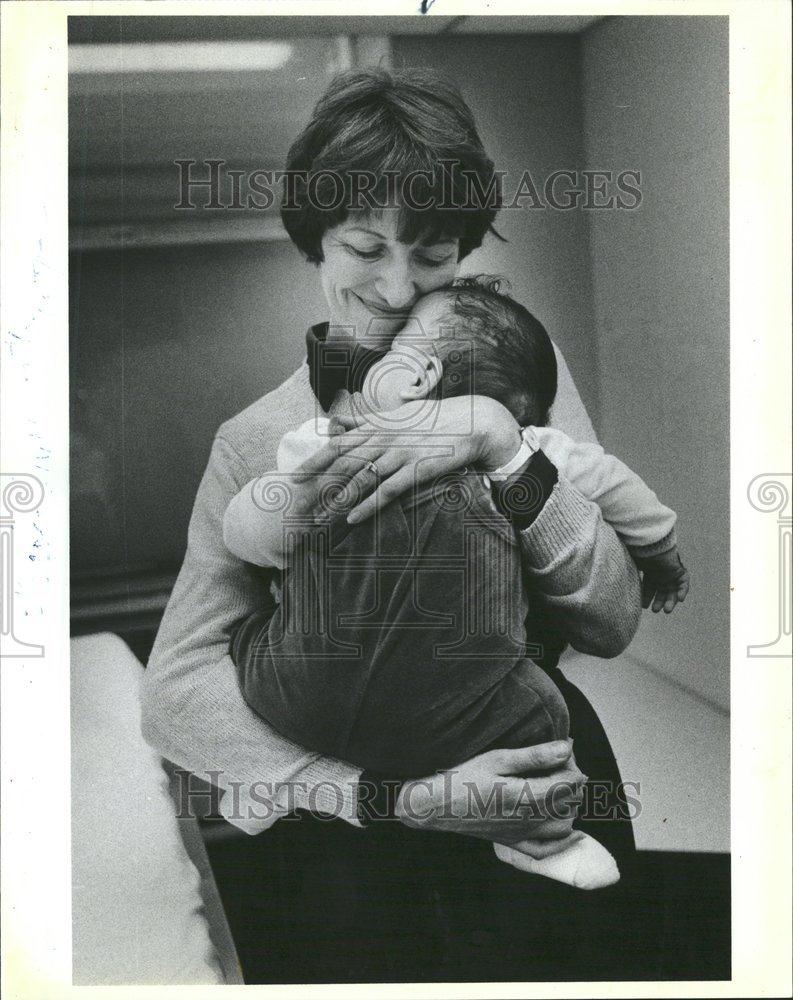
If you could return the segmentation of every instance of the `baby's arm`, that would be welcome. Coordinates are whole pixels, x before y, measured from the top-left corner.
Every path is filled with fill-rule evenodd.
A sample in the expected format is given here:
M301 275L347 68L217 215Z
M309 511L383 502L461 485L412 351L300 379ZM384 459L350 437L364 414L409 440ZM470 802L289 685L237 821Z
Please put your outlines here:
M226 548L247 563L284 569L285 518L300 518L308 515L316 502L315 486L310 483L297 484L291 474L298 466L326 443L327 419L310 419L295 431L287 433L282 439L278 450L277 471L269 472L250 482L230 501L223 518L223 537Z
M576 442L555 427L532 428L538 444L562 474L588 499L598 504L605 520L619 533L642 573L642 603L645 608L652 606L653 611L671 612L677 603L685 599L689 588L689 575L678 554L675 528L676 514L664 505L642 479L615 456L607 454L598 444Z
M277 471L268 473L250 482L230 501L223 518L223 539L227 549L241 560L255 565L283 569L284 563L284 515L287 509L294 510L293 486L288 475Z

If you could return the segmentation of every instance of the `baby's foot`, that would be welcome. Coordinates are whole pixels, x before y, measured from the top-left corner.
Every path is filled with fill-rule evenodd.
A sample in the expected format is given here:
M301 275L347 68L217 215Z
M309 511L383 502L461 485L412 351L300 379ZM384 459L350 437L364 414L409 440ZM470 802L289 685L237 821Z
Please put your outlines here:
M588 890L606 887L619 881L620 874L614 858L597 840L585 834L581 834L567 849L546 858L535 859L512 848L498 843L494 844L495 853L501 860L527 871L553 879L575 887Z

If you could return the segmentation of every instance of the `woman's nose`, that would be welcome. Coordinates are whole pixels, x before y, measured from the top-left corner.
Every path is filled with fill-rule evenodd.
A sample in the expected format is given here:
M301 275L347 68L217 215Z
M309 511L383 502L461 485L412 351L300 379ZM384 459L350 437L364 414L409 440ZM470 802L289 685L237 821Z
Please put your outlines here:
M410 309L418 296L419 290L417 282L409 266L392 266L383 271L375 283L375 290L391 310Z

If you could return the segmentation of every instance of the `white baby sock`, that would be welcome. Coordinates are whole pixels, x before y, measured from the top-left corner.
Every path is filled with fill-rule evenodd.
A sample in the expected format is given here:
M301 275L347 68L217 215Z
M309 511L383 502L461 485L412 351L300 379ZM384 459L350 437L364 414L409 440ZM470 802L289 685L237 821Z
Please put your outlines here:
M614 858L599 842L583 833L566 850L542 859L535 859L512 848L498 843L494 844L495 852L499 859L523 870L559 881L575 887L588 890L606 887L619 881L620 874Z

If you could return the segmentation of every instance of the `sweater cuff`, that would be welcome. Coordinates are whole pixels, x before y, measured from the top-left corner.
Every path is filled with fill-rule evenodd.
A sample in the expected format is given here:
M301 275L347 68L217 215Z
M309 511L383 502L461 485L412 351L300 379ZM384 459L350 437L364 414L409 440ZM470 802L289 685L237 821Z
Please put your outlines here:
M538 450L532 456L522 471L502 484L492 484L492 496L496 509L516 528L521 531L530 527L539 517L552 493L558 480L558 473L556 468L542 451Z
M291 780L278 783L273 793L273 784L247 788L243 783L220 783L222 794L219 811L227 821L246 833L256 835L268 829L279 819L298 809L342 819L357 827L363 826L359 818L358 786L361 775L360 769L333 759L322 757L312 761L299 771Z
M271 802L265 804L253 795L253 789L246 790L245 786L240 784L233 786L220 784L222 795L220 802L219 811L226 821L248 835L255 836L270 828L279 819L287 814L289 810Z
M358 799L358 785L362 771L344 762L329 758L321 757L310 763L303 769L295 783L294 803L296 808L304 808L311 812L341 818L355 826L360 826Z
M560 477L543 507L529 527L520 532L527 544L524 550L524 559L530 569L543 569L569 554L572 539L586 535L592 524L591 504L564 478Z
M677 542L676 529L673 527L666 536L654 543L639 546L633 545L627 545L628 549L634 559L645 559L654 557L668 552L677 547Z

